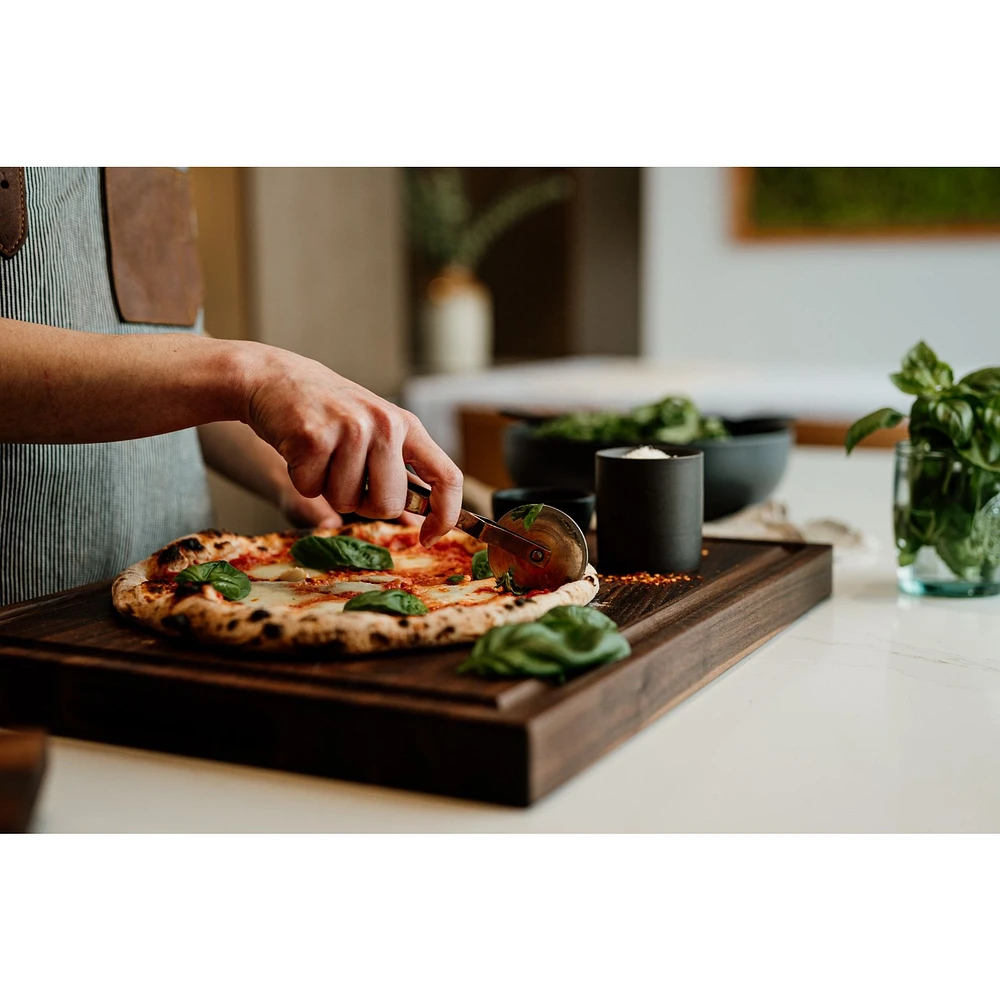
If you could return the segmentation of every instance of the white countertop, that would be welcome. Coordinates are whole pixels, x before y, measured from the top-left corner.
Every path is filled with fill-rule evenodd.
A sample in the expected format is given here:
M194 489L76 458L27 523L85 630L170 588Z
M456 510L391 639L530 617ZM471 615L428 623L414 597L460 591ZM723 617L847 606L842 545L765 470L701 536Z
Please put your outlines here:
M906 597L896 591L891 533L891 453L864 450L847 459L837 449L799 448L776 495L788 504L794 521L833 515L877 537L880 552L836 564L834 596L655 723L529 809L505 808L61 739L52 740L50 765L34 823L38 831L502 831L999 831L1000 823L1000 598L950 600Z

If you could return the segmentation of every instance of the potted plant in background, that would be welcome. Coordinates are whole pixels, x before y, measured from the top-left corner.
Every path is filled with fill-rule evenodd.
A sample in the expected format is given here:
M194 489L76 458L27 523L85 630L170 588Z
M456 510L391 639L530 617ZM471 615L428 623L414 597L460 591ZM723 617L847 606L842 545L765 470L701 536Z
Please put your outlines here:
M904 356L900 371L889 376L898 389L916 397L909 416L909 440L896 445L894 517L899 586L905 593L947 596L980 596L1000 593L1000 367L982 368L955 382L952 370L922 341ZM894 409L885 407L862 418L849 429L845 443L848 454L860 440L877 430L898 425L905 415Z
M518 185L497 196L493 202L478 212L474 211L461 169L440 168L426 171L408 171L408 211L411 236L415 246L436 271L420 298L419 325L421 366L429 372L468 372L488 367L492 358L493 330L493 305L489 289L476 277L476 270L488 250L503 234L525 218L551 204L567 199L573 191L572 180L566 174L553 174Z

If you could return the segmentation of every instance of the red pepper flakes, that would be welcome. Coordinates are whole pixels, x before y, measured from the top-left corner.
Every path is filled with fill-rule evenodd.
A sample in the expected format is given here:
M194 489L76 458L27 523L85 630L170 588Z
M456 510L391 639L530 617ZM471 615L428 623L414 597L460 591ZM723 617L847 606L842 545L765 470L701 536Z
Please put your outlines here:
M599 579L603 582L622 585L629 584L667 585L671 584L691 582L698 577L683 573L659 574L644 572L638 572L622 575L605 575L599 574Z

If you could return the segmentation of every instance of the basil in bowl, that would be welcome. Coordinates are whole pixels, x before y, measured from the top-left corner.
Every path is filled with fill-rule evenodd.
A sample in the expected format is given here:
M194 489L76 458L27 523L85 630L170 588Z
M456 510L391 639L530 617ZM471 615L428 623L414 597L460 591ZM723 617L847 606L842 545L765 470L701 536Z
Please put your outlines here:
M509 474L517 486L556 487L594 492L595 485L595 452L606 448L647 445L668 449L672 446L692 447L704 452L704 520L713 520L733 514L748 506L768 499L784 475L794 438L792 417L775 415L739 420L704 417L687 401L689 407L663 404L678 402L675 396L648 407L638 407L629 414L568 414L558 418L531 418L508 426L504 436L504 457ZM662 426L663 420L639 420L652 414L679 418L673 426Z

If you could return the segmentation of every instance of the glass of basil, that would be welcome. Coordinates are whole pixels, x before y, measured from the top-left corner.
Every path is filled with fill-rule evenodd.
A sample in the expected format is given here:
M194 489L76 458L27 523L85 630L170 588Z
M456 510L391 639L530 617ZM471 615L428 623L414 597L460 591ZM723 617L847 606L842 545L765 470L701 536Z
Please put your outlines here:
M904 356L900 371L889 376L895 387L916 398L909 413L909 439L895 445L894 528L898 562L897 576L900 589L909 594L960 597L1000 594L1000 368L982 368L956 381L952 370L922 341ZM864 416L850 428L845 444L849 453L861 439L878 430L898 426L907 416L891 407Z
M894 523L898 562L897 576L900 589L909 594L945 596L983 596L1000 594L1000 473L978 467L952 453L905 441L896 444L894 507Z

